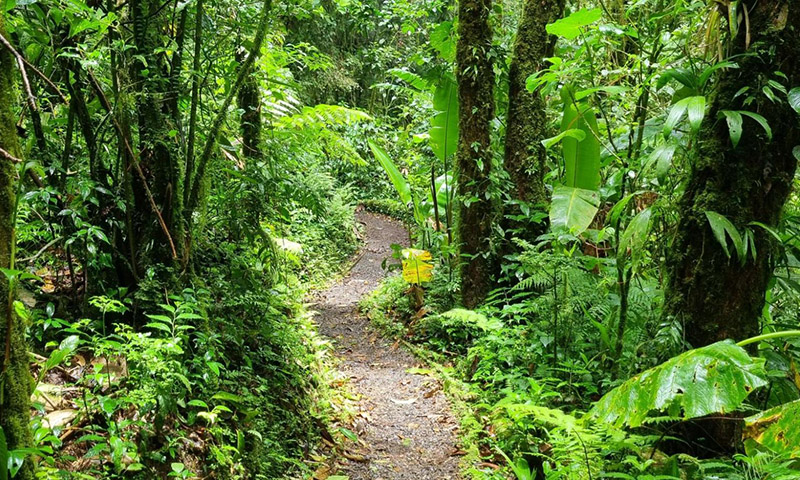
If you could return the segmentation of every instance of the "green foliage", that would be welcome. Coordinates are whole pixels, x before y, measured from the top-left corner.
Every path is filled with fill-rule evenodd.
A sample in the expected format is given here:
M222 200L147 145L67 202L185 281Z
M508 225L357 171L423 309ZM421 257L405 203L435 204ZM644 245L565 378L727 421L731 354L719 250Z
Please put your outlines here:
M553 229L557 231L562 229L573 235L578 235L589 227L599 207L599 194L595 191L565 186L559 186L554 189L550 210L550 222Z
M797 421L800 410L800 401L793 401L749 417L745 421L744 437L760 448L764 448L775 454L795 458L800 457L800 426Z
M458 124L459 112L457 86L454 80L448 76L438 83L433 98L433 108L436 112L431 119L431 128L429 132L431 148L442 163L456 152L458 140Z
M597 139L598 127L593 109L585 102L578 102L569 88L566 86L562 95L564 99L564 109L561 126L562 133L572 130L580 130L583 134L581 139L573 135L566 135L562 141L562 150L565 163L565 186L587 190L595 190L599 189L600 173L600 144Z
M573 40L581 34L586 26L590 25L600 20L602 13L601 8L589 9L584 8L575 12L564 18L547 25L547 33L563 37L569 40Z
M591 415L604 422L617 426L626 425L634 427L642 424L652 411L665 411L672 417L680 417L686 419L696 418L715 413L728 413L740 409L744 400L754 389L767 385L766 373L763 360L750 357L745 350L730 341L724 341L686 352L632 378L604 396L592 410Z

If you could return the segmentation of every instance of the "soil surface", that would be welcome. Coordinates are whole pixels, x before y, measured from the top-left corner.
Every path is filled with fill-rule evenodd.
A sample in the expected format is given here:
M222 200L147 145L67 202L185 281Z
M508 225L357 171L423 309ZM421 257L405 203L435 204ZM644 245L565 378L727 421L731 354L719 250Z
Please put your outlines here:
M365 243L348 275L329 289L319 293L315 308L320 332L334 341L340 361L340 368L350 379L350 388L359 398L354 429L359 436L359 445L350 450L352 459L342 458L336 474L348 476L350 480L457 480L459 457L455 456L457 423L450 412L447 400L438 381L428 376L408 372L421 364L413 356L383 337L371 327L370 321L358 313L358 303L363 296L375 289L385 273L381 266L384 259L391 256L391 244L408 244L408 234L400 223L376 214L359 212L356 219L365 225Z

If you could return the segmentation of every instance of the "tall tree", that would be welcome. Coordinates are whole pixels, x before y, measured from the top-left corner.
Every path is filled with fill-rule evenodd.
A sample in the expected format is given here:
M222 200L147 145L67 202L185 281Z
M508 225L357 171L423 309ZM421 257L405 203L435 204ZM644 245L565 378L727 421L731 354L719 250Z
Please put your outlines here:
M160 0L131 0L130 8L136 54L132 63L133 70L132 79L137 89L136 106L138 118L140 153L138 161L146 179L147 185L140 178L133 181L133 191L136 208L134 214L134 226L138 236L139 263L145 266L151 263L170 264L176 256L176 250L182 246L183 223L181 218L183 197L181 173L182 169L174 133L177 129L170 99L178 93L171 89L176 85L165 53L168 49L168 38L165 34L170 12ZM155 202L159 211L150 208L150 196Z
M564 0L525 0L522 15L515 40L512 60L509 72L509 103L507 115L504 160L504 166L512 181L511 190L512 198L530 204L546 204L548 197L543 178L546 171L546 151L540 140L547 138L546 131L547 120L544 101L539 92L529 92L526 87L526 79L541 70L546 57L552 56L554 37L549 36L545 26L561 16L564 6ZM504 219L503 223L504 229L520 227L519 223ZM509 209L505 215L516 215L520 213L518 209Z
M3 300L0 309L0 336L3 340L0 353L0 424L10 450L31 446L32 440L29 427L30 413L30 400L32 381L24 337L25 324L14 313L13 302L15 294L13 286L6 275L0 275L0 296ZM14 224L16 201L16 170L14 164L20 157L21 151L17 138L15 117L12 107L14 100L13 76L15 71L12 53L0 45L0 268L14 269L15 228ZM22 480L33 480L34 474L31 462L27 460L15 478ZM4 26L4 14L0 12L0 35L7 38ZM6 465L0 465L4 470Z
M237 99L239 107L243 112L241 117L242 151L245 157L256 159L261 157L261 151L260 147L262 123L261 118L261 105L258 78L254 73L246 77L238 93ZM237 53L237 61L241 63L245 61L246 50L242 48Z
M490 131L490 123L494 115L494 78L491 52L492 34L489 19L492 4L491 0L460 0L458 6L458 31L459 37L456 54L459 107L459 136L457 156L458 189L462 199L459 210L459 234L461 245L461 283L462 301L466 307L472 308L483 300L491 287L490 279L491 271L489 256L493 209L491 201L488 197L492 159Z
M770 252L773 247L770 235L750 222L759 222L774 227L791 188L797 162L793 151L800 143L800 127L797 114L786 100L774 101L761 93L767 81L782 81L776 70L786 75L784 82L791 88L800 84L800 2L780 0L746 0L739 3L740 12L731 12L728 18L748 19L738 26L738 33L730 39L730 50L740 67L722 72L719 87L701 129L690 175L679 203L680 216L674 241L668 250L667 268L669 277L666 292L666 315L684 322L686 339L696 348L725 338L744 339L757 333L767 284L771 274ZM709 210L724 215L739 229L750 228L754 230L756 259L748 258L742 263L736 258L729 258L713 234L706 214ZM722 119L724 111L749 111L763 116L771 128L771 140L760 124L743 114L741 140L734 147L727 123L736 124L736 115L728 122Z

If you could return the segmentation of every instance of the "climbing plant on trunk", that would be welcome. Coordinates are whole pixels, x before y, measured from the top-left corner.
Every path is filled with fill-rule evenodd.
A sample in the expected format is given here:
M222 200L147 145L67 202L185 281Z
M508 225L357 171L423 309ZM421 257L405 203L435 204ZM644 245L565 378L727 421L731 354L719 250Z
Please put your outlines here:
M492 203L488 196L492 158L490 140L490 123L494 114L494 78L491 53L492 33L489 21L492 0L461 0L458 6L459 24L458 28L459 38L456 52L459 107L459 135L457 157L458 188L461 199L459 211L460 218L458 231L461 244L461 291L463 304L471 309L483 300L491 287L489 251L493 212Z
M538 90L531 92L526 89L526 80L541 70L546 57L552 56L554 38L547 34L546 25L560 17L565 6L562 0L528 0L524 2L522 15L514 43L514 50L509 72L509 102L506 125L504 166L512 181L511 195L514 200L531 205L547 203L548 193L545 188L544 177L546 170L546 150L541 141L546 138L547 121L544 101ZM521 223L504 218L503 223L504 229L522 227ZM508 205L505 215L520 215L520 208ZM532 232L531 238L544 231Z
M12 280L6 275L0 275L0 296L2 303L0 310L0 336L3 340L0 353L0 426L5 437L9 450L30 447L32 442L29 426L32 379L29 370L28 356L24 337L25 325L16 314L13 305L15 298ZM16 176L15 162L21 158L21 150L16 135L16 117L12 109L14 98L14 59L10 51L0 45L0 267L11 273L14 267L15 234L14 223L16 204ZM18 480L33 480L34 473L31 461L25 461L24 465L14 478ZM5 38L4 17L0 13L0 34Z
M774 227L791 188L797 162L794 149L800 144L800 132L797 113L786 99L770 98L764 90L772 81L787 84L790 88L800 85L800 3L777 0L761 1L739 1L739 10L725 15L736 23L729 46L731 54L740 67L726 70L721 74L719 87L701 127L689 178L679 204L676 237L668 251L667 266L669 278L666 290L666 315L684 322L686 339L696 348L727 338L739 340L753 336L758 331L767 283L771 274L770 253L773 241L768 233L759 227L752 226L752 221ZM715 237L707 211L724 216L738 229L751 228L754 233L755 258L731 258ZM726 120L732 112L748 112L739 116L740 122ZM765 120L768 125L761 125L754 119Z
M157 0L131 0L130 12L136 49L132 64L132 81L137 90L136 104L140 150L139 163L146 179L136 178L133 183L133 193L136 206L134 214L134 229L140 236L138 242L138 262L145 267L152 263L168 265L178 257L177 249L181 248L184 228L181 217L183 199L180 157L175 139L178 127L174 122L175 115L169 110L173 104L169 99L178 93L171 91L174 83L170 69L171 65L166 56L168 38L161 32L168 27L170 10ZM162 228L156 214L148 205L148 187L167 229Z

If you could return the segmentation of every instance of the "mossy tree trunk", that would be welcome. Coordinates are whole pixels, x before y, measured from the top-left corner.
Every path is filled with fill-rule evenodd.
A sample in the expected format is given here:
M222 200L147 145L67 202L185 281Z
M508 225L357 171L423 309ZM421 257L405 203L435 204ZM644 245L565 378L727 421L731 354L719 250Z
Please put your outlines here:
M0 275L0 335L3 341L0 351L0 370L0 423L10 449L30 447L32 442L29 426L30 414L30 398L32 382L24 336L25 325L14 313L12 302L15 293L9 290L11 286L5 275ZM13 160L0 154L0 268L13 268L13 256L15 240L14 224L16 171ZM16 135L15 116L11 106L14 100L14 81L15 63L11 53L6 49L0 46L0 148L15 158L20 158L21 152ZM19 480L34 480L34 468L28 459L14 479ZM3 13L0 13L0 34L6 36Z
M261 158L262 154L260 146L262 125L261 114L261 104L259 90L258 79L254 71L254 73L246 77L237 95L237 99L239 107L243 112L241 118L242 148L242 152L245 157L249 159L256 159ZM237 59L240 64L244 62L247 52L245 49L240 49L237 55Z
M168 46L166 32L170 12L160 0L131 0L130 10L137 56L133 57L132 79L137 87L136 104L140 150L139 163L148 183L149 189L172 238L175 248L183 246L183 223L182 214L183 196L182 171L176 133L178 128L174 121L171 98L179 93L171 90L176 83L165 53L158 53L159 49L166 50ZM170 242L149 202L145 188L140 178L134 176L133 191L136 208L133 216L134 228L137 233L139 271L153 264L172 265L174 260Z
M720 86L702 126L689 178L678 206L679 218L675 240L668 250L665 315L684 322L686 339L696 348L727 338L741 340L758 333L766 287L772 271L770 254L774 247L770 235L749 223L756 221L774 227L790 191L797 162L792 150L800 144L800 127L797 114L786 101L772 102L762 92L762 88L769 79L779 80L790 88L800 85L800 3L777 0L747 0L739 7L749 9L749 29L742 22L737 36L731 40L732 55L748 53L734 58L741 68L725 70L721 75ZM706 217L706 211L714 211L727 217L741 231L747 227L754 231L757 257L741 264L735 254L729 259L715 238ZM736 148L732 146L726 121L717 118L721 110L747 110L766 117L774 136L770 141L760 125L745 116L741 140ZM782 80L774 71L780 71L789 78ZM744 101L751 94L755 100L747 105ZM745 87L750 89L743 95L737 94Z
M458 189L461 200L459 208L459 234L461 245L461 288L463 304L470 309L483 300L491 287L490 242L493 214L492 201L487 196L492 161L490 123L494 115L494 77L491 57L492 33L489 23L491 0L460 0L458 7L458 17L457 74L459 97L459 136L457 156Z
M548 201L548 195L543 181L546 170L546 151L541 142L547 135L547 121L544 101L539 92L529 92L526 87L526 79L541 70L547 57L552 55L554 40L546 31L546 25L561 17L564 6L564 0L526 0L523 5L523 11L514 44L513 56L509 72L509 102L506 125L504 166L512 182L509 188L512 198L530 205L545 205ZM503 218L503 230L524 228L524 223ZM519 206L509 206L504 213L510 216L521 215ZM544 232L544 224L539 231L527 232L517 232L528 238L532 238Z

